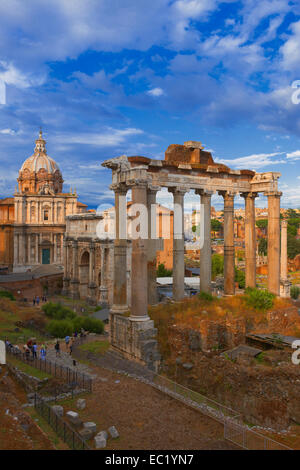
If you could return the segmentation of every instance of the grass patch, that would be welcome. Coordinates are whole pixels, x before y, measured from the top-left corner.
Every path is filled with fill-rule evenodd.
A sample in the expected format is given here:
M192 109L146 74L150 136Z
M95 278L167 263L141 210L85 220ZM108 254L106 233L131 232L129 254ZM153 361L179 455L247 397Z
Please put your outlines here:
M83 351L88 352L90 352L96 354L103 354L109 349L110 345L109 341L107 340L99 341L101 340L98 340L84 344L78 347Z
M14 357L8 356L7 361L8 359L8 364L9 363L23 372L27 374L35 377L39 379L51 378L52 376L29 365L18 360Z
M42 430L47 436L54 446L56 450L69 450L69 448L67 444L63 442L47 422L45 419L40 416L34 408L27 408L26 411Z

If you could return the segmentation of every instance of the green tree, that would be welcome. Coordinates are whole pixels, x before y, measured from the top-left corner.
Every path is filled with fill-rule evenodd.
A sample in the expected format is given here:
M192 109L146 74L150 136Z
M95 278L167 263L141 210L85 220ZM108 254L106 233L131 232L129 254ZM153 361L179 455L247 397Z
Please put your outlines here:
M218 220L216 219L211 219L211 230L215 232L216 232L220 231L222 227L222 223Z
M235 281L238 282L238 285L240 289L244 289L245 287L245 272L236 268L235 269Z
M219 254L213 254L211 259L212 265L212 278L215 279L216 277L217 276L223 274L224 270L224 256L223 256Z
M256 226L261 229L264 230L268 227L268 220L266 219L260 219L262 220L257 220L256 222Z
M268 239L262 238L260 240L259 238L258 248L258 252L262 257L262 255L266 256L267 254L268 245L267 240Z
M300 240L297 240L294 236L289 233L288 232L287 239L287 244L288 258L290 259L294 259L296 255L298 255L300 252Z
M172 270L170 270L166 269L164 263L160 263L157 270L157 277L171 277L172 275Z

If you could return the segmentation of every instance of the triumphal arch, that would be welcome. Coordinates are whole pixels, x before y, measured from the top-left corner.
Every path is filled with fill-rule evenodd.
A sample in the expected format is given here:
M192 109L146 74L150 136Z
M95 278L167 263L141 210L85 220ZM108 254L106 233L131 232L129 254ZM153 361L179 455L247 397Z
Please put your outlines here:
M151 215L151 208L156 202L156 194L163 187L173 194L174 206L182 210L177 211L177 217L182 218L182 223L174 223L173 260L173 298L179 302L184 296L184 228L183 224L184 204L184 195L193 189L198 194L203 213L203 238L200 255L200 291L209 292L211 287L211 230L210 219L212 194L217 193L224 198L224 295L233 295L235 290L234 219L234 200L236 195L241 195L245 201L245 235L246 287L256 287L256 241L255 218L255 199L262 192L268 199L268 289L276 295L280 294L280 200L281 194L278 190L278 180L280 173L258 173L248 170L233 170L222 164L214 162L211 153L204 150L200 142L189 141L181 145L170 145L166 151L164 160L153 159L140 156L123 156L107 160L101 165L112 170L112 188L115 194L116 226L116 237L114 241L114 294L110 317L110 334L112 346L122 353L155 369L158 363L159 357L157 350L156 331L148 314L148 304L156 304L156 261L157 241L151 237L155 220ZM132 203L144 206L148 213L147 231L140 230L141 237L132 238L131 301L130 315L128 315L126 266L127 236L124 230L126 223L126 209L124 212L124 196L130 188L132 192Z

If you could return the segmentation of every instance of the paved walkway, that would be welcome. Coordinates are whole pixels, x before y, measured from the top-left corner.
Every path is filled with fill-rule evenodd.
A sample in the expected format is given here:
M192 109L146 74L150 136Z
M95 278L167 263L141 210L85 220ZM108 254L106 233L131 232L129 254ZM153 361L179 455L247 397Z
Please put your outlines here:
M54 362L59 366L61 365L67 367L76 372L81 372L85 374L91 378L95 378L96 376L91 370L88 365L82 363L78 361L67 352L61 349L60 356L56 357L56 352L54 349L54 345L50 344L47 348L47 355L46 357L48 361ZM76 362L75 366L73 362L74 358ZM62 344L61 347L62 349ZM65 346L64 347L65 350Z

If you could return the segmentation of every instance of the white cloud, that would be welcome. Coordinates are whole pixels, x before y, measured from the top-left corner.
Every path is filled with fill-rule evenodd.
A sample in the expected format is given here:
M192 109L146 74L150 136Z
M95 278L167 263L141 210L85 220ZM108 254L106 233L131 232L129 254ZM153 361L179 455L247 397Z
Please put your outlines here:
M92 145L101 147L105 147L116 146L121 144L125 142L127 137L143 134L143 130L134 128L118 129L108 128L105 132L94 133L90 133L58 134L53 140L59 143L70 144L75 144Z
M164 92L161 88L157 87L158 88L154 88L148 91L147 94L154 97L158 97L163 95L164 93Z
M1 134L8 135L15 135L15 131L11 129L7 128L8 129L1 129L0 132Z
M234 159L220 159L216 158L215 161L229 166L234 168L243 169L251 169L256 170L270 165L286 163L286 160L281 159L279 160L275 160L272 158L284 154L284 152L275 152L273 153L268 153L254 154L247 156L241 157Z
M300 60L300 20L292 24L290 28L292 30L292 34L283 45L280 49L282 56L282 65L285 69L289 71L297 69L299 70Z
M0 79L7 85L13 85L19 88L27 88L31 86L37 86L43 84L47 75L38 73L36 74L25 73L19 70L16 66L11 63L8 63L4 61L0 61Z
M300 158L300 150L296 150L296 151L289 153L287 153L287 159L294 160L299 160Z

